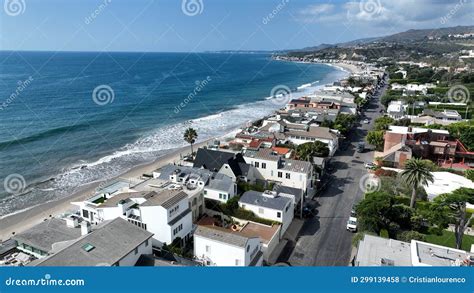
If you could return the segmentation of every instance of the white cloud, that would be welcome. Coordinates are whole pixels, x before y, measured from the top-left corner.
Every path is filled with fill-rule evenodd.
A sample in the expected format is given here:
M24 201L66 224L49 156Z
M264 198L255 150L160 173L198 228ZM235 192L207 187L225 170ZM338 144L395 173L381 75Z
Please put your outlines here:
M305 23L319 23L331 25L350 22L354 29L365 28L374 31L381 29L391 28L399 31L407 29L415 28L439 27L444 25L440 20L448 15L453 15L445 26L467 25L472 24L474 13L474 0L454 0L450 1L442 0L419 0L415 1L409 0L362 0L358 1L352 0L338 5L330 4L310 5L300 11L299 16L299 21Z

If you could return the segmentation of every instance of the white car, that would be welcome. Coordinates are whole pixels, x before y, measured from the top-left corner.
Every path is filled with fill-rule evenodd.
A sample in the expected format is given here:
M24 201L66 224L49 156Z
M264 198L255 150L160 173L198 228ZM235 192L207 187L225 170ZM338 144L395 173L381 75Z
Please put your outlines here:
M370 169L372 169L376 167L377 166L373 163L366 163L364 164L365 168Z
M369 120L367 119L366 119L362 122L365 124L369 124Z
M357 232L357 218L351 216L351 218L350 216L347 222L346 229L346 230L352 232Z

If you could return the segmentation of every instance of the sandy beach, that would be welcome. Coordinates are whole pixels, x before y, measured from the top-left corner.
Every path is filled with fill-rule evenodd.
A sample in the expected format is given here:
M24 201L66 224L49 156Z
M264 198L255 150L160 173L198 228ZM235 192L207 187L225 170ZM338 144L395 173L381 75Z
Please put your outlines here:
M75 192L69 196L42 204L33 207L4 217L0 219L0 241L3 241L11 237L14 233L18 233L24 231L41 222L49 218L61 215L75 210L75 207L70 202L84 200L94 194L95 190L102 182L97 182L82 186ZM190 147L186 146L175 150L170 153L160 157L153 162L135 167L128 171L115 178L138 178L145 174L149 173L166 165L178 162L181 157L190 154ZM205 145L216 138L212 138L193 145L194 150Z

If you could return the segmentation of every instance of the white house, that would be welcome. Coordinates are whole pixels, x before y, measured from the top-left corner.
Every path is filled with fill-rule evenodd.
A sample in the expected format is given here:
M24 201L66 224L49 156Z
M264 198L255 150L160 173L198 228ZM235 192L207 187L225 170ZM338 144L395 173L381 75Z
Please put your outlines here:
M466 178L466 177L449 172L432 172L433 178L433 182L428 182L428 184L423 187L427 194L428 199L432 200L436 197L442 194L449 193L453 192L453 191L462 187L470 188L474 188L474 182Z
M205 186L203 193L205 198L216 200L222 202L226 202L237 194L237 186L235 182L228 176L223 174L217 173L210 181L208 185Z
M298 145L309 142L320 141L328 145L329 150L329 155L332 156L334 155L338 147L338 138L337 134L330 129L326 127L322 127L310 125L301 130L291 129L284 132L286 139L296 145Z
M293 220L294 216L294 208L295 198L290 195L284 194L278 194L274 191L256 192L258 191L248 191L243 194L239 200L239 206L244 209L251 211L258 217L278 222L282 224L281 233L284 233Z
M192 213L187 195L182 191L166 190L147 198L147 199L143 204L139 205L140 214L136 220L146 225L146 229L154 234L154 246L160 246L165 243L170 244L179 237L184 243L192 236L191 233L193 227L192 220Z
M396 120L404 118L406 111L407 105L402 101L391 101L388 106L386 111L388 116Z
M178 237L185 241L191 236L192 224L192 214L188 197L186 193L180 190L169 189L165 189L158 192L154 191L149 191L121 193L109 197L105 196L98 199L94 197L83 202L72 202L80 207L80 213L83 219L92 223L100 223L107 220L111 220L120 217L128 221L137 226L153 233L153 245L160 247L165 243L170 244Z
M134 266L142 255L152 255L152 244L151 238L153 234L135 226L125 220L117 217L116 219L103 223L96 229L84 236L65 244L64 247L51 255L29 264L36 266Z
M263 255L261 242L259 237L248 237L239 232L234 232L225 228L210 226L198 226L194 234L194 255L197 261L201 261L205 266L261 266L263 262Z
M257 151L253 151L247 150L244 154L244 158L247 163L255 167L257 179L279 182L284 186L292 187L301 189L309 193L313 193L313 184L312 180L313 176L313 168L310 162L289 159L285 159L279 156L271 149L261 149Z

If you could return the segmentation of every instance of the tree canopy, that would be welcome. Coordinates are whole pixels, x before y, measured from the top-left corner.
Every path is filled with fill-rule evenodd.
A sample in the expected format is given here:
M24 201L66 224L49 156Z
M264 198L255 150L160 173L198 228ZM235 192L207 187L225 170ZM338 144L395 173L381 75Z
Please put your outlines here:
M312 157L327 157L329 154L329 150L328 145L320 141L316 141L314 142L310 142L302 144L297 147L296 152L297 155L300 160L309 161L311 161Z

